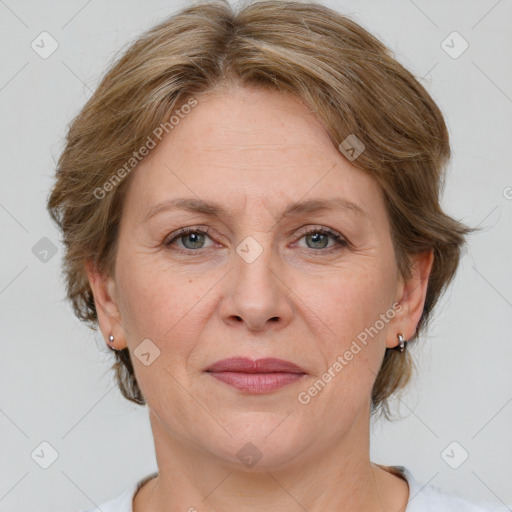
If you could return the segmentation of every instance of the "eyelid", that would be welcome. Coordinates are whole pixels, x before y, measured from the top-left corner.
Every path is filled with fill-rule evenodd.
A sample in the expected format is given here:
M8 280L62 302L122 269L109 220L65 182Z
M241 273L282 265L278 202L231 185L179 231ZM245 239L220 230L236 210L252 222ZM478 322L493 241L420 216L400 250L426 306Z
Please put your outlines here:
M316 233L322 233L331 236L336 242L335 246L323 250L313 249L309 249L310 251L328 253L336 250L342 247L348 247L351 245L347 238L343 235L334 229L319 225L311 225L301 228L296 234L297 242L305 236L309 234Z
M310 225L301 228L296 232L296 236L300 236L301 237L312 232L322 232L330 234L334 237L338 237L342 239L346 239L342 234L335 230L321 225Z
M296 240L294 244L304 237L312 233L322 233L331 236L336 242L334 246L326 249L314 249L304 248L307 250L320 253L329 253L341 248L350 246L350 242L346 238L346 237L334 229L319 225L309 225L301 228L295 232L295 236ZM190 233L199 232L208 236L211 240L215 242L212 237L215 232L210 226L195 225L181 228L168 235L164 240L163 245L167 247L171 246L173 242ZM188 249L183 249L179 247L175 250L190 254L193 253L199 254L209 248L204 248L196 250Z
M213 233L213 229L211 227L203 225L196 225L190 226L180 228L166 236L164 240L163 245L168 246L174 241L192 232L200 232L205 234L212 238Z

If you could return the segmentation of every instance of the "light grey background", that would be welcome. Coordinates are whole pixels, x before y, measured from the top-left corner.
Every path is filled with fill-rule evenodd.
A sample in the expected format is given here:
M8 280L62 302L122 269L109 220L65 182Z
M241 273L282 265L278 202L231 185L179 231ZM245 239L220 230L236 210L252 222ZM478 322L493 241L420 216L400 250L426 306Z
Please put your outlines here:
M0 67L1 167L0 212L2 240L0 274L1 341L0 400L0 511L79 511L116 496L130 483L156 469L147 411L124 400L115 386L109 367L112 361L101 337L80 324L63 298L65 293L60 273L62 250L57 232L46 213L45 202L53 180L54 162L62 148L67 125L89 96L118 50L145 30L187 3L158 0L134 1L1 1L0 6ZM454 150L443 204L449 213L469 224L486 228L471 237L456 280L445 297L430 330L414 353L419 370L408 392L397 403L405 418L400 422L374 424L372 458L378 463L406 465L418 480L473 498L512 503L512 371L512 277L509 266L512 260L512 174L511 170L512 98L512 1L504 0L446 2L441 0L345 1L323 2L354 18L389 45L402 63L421 79L445 113ZM48 59L42 59L30 46L42 31L48 31L60 46ZM58 451L58 459L47 469L42 469L30 456L44 440ZM455 60L440 45L455 30L470 44L467 50ZM59 251L44 264L31 250L44 237L48 237ZM453 440L460 444L449 454L456 459L464 448L470 456L458 469L452 469L440 455ZM457 51L461 42L450 38L447 43Z

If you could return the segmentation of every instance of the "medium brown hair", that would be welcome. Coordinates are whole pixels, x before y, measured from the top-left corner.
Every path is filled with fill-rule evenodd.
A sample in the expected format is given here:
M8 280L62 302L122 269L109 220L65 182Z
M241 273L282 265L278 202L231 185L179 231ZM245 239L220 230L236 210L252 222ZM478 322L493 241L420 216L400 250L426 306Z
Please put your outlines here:
M64 149L59 159L55 185L48 200L48 210L62 231L65 252L63 264L68 296L78 317L95 329L98 320L95 303L84 267L86 261L91 260L98 269L112 275L124 193L130 177L119 171L155 130L188 101L201 93L236 83L249 87L261 87L295 96L316 113L336 147L351 134L364 144L364 150L351 164L372 175L384 192L398 268L404 277L410 276L409 255L433 250L434 256L423 312L413 341L430 316L434 306L455 273L468 227L444 214L439 203L444 171L450 155L448 131L439 108L418 80L398 62L381 42L354 21L320 4L289 1L250 1L236 10L225 0L193 4L149 30L133 43L111 67L92 96L70 125ZM372 413L380 409L389 417L388 398L409 382L413 364L410 354L387 349L372 391ZM129 400L144 405L145 400L136 381L128 348L115 352L114 369L121 392ZM118 180L100 200L93 191L101 189L117 175Z

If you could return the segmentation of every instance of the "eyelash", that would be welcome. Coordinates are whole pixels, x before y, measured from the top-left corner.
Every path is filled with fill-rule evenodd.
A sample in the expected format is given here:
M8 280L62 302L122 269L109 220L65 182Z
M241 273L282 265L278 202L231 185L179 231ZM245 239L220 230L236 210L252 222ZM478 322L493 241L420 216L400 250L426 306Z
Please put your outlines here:
M335 231L328 228L318 228L305 228L299 231L299 240L308 235L313 234L321 234L330 235L335 240L336 245L328 249L305 249L317 253L330 254L342 248L346 248L349 244L347 240ZM169 235L164 241L164 246L170 248L172 243L173 242L186 235L192 233L196 233L208 235L211 239L211 229L208 227L202 229L193 226L183 228ZM196 250L190 249L174 248L179 252L190 255L201 254L206 248Z

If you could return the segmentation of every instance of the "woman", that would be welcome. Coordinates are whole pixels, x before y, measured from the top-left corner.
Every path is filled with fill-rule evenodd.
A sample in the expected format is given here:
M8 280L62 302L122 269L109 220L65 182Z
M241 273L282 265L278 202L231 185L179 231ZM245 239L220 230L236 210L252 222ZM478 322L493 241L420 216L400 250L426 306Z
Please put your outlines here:
M131 484L120 497L100 506L102 511L162 512L171 510L250 511L348 510L361 511L492 510L493 504L477 505L417 482L405 467L373 465L369 456L369 416L389 413L388 399L407 384L412 369L407 344L417 339L441 294L454 275L468 228L445 214L439 206L439 187L450 152L447 130L441 113L427 92L378 40L352 21L321 5L278 1L251 3L235 13L226 1L191 6L157 26L134 43L108 73L71 126L48 207L63 233L68 296L79 318L99 328L117 360L114 366L121 393L132 402L148 405L159 471Z

